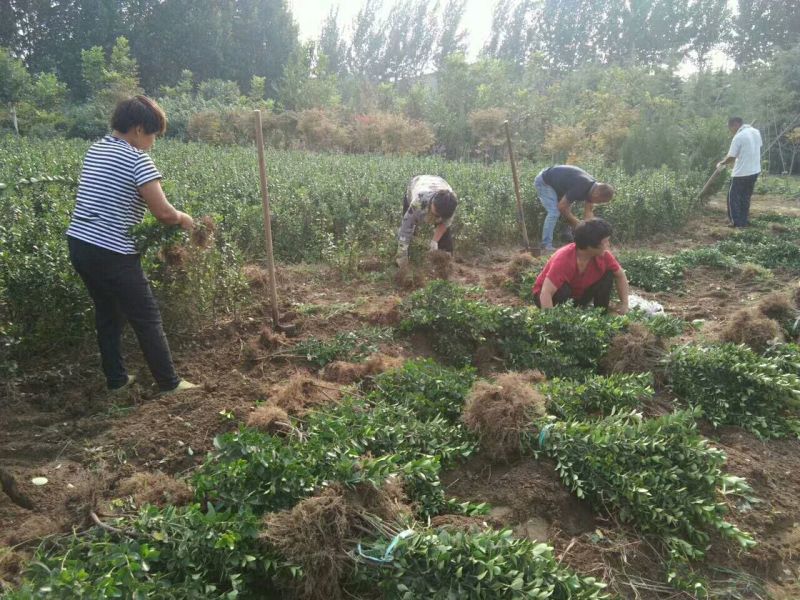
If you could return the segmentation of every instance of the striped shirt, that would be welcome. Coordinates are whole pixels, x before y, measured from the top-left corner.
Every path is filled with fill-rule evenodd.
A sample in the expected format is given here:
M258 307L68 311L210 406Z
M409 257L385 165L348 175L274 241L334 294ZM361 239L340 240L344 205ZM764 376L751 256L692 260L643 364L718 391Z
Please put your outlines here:
M147 206L137 189L147 183L162 177L149 155L123 140L107 134L100 140L92 145L85 156L77 193L77 201L67 233L68 236L120 254L136 254L137 250L130 234L131 228L142 221Z

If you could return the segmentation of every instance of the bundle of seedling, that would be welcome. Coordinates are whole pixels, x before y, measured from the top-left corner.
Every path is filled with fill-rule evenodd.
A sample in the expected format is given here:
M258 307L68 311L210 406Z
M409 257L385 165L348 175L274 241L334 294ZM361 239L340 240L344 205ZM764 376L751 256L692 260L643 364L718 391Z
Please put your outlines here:
M715 426L727 424L740 426L764 437L780 437L790 434L800 435L800 378L792 367L791 349L784 355L763 356L742 345L721 344L703 346L687 345L676 348L669 355L666 367L669 384L677 397L689 406L699 408L704 416Z
M431 284L408 297L401 307L402 320L400 331L424 333L431 341L434 349L443 359L459 364L468 364L479 354L492 354L510 368L517 369L537 368L549 375L579 377L594 372L613 335L623 327L626 321L619 317L610 316L598 310L580 310L568 305L561 306L549 311L541 311L530 307L514 308L492 305L477 298L477 291L440 281Z

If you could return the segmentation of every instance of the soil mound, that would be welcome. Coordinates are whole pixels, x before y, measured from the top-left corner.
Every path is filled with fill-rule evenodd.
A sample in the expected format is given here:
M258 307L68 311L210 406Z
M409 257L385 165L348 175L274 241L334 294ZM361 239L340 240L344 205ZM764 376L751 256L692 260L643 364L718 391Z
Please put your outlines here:
M123 480L118 484L116 492L118 496L131 496L135 504L139 506L150 504L162 507L169 505L182 506L190 503L194 496L192 489L186 484L161 472L155 472L149 473L139 472L128 478Z
M617 335L613 338L605 355L600 362L601 368L607 373L632 373L651 372L658 373L661 360L666 352L666 342L654 334L645 326L639 323L631 323L626 331Z
M783 335L777 322L769 318L762 313L759 306L755 309L747 308L737 311L720 334L721 341L747 345L755 351L760 352L766 349L770 342L783 339Z
M531 386L525 376L515 373L507 373L496 378L495 383L480 380L474 384L468 396L462 418L466 426L479 437L482 447L496 459L507 459L519 454L520 433L530 427L533 419L545 414L546 398Z

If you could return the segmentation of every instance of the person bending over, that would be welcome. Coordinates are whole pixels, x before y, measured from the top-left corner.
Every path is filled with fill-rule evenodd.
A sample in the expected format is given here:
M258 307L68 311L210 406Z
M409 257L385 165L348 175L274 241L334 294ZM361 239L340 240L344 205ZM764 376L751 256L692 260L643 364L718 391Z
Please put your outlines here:
M551 254L554 250L553 241L554 233L559 217L563 216L570 227L574 229L580 221L573 213L571 207L576 202L584 202L584 221L594 217L593 209L595 204L607 203L612 199L615 192L614 188L609 184L598 182L585 171L577 167L569 165L556 165L541 171L533 182L540 201L547 213L543 226L541 243L543 252Z
M591 303L596 307L609 308L612 284L616 284L616 288L620 299L620 304L617 309L620 314L627 313L629 287L625 273L609 249L610 238L612 234L612 229L609 223L599 217L577 223L574 232L574 242L561 247L550 258L537 279L533 288L534 301L538 308L547 309L572 299L578 306L587 306Z
M457 198L451 187L443 178L429 175L420 175L412 178L407 187L403 202L403 218L398 234L398 246L396 260L398 266L402 267L408 263L408 250L417 226L424 222L430 223L435 226L432 238L429 246L431 251L440 250L453 254L454 246L453 239L450 229L458 202Z
M83 281L94 304L96 330L102 367L109 390L118 392L133 384L134 378L127 373L121 352L121 337L126 321L132 326L148 366L162 393L182 392L199 387L179 378L176 373L156 300L141 265L140 255L130 234L130 228L141 222L147 209L162 223L191 230L194 224L191 216L174 208L166 199L160 183L162 176L146 152L154 145L156 136L164 133L167 121L164 111L149 97L139 95L118 103L111 118L112 132L93 144L85 155L77 193L77 200L66 235L72 265Z

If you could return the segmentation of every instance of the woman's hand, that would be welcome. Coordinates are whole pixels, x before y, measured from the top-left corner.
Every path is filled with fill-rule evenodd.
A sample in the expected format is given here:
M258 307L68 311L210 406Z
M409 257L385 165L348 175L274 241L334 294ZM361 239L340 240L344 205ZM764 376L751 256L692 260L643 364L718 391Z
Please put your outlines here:
M192 217L188 214L182 211L178 211L179 220L178 223L183 230L190 231L194 228L194 221Z

